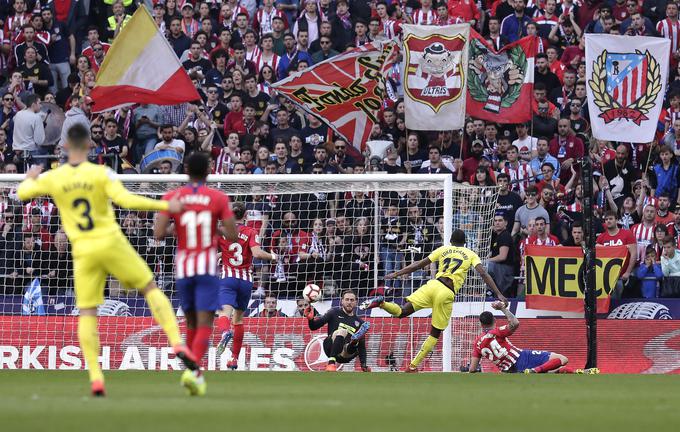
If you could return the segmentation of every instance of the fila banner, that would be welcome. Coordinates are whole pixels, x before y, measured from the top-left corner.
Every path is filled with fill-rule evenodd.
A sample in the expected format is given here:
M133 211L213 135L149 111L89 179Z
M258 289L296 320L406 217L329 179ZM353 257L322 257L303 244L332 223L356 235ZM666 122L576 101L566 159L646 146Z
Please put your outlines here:
M530 121L532 117L531 105L534 80L534 60L537 49L536 37L526 37L503 47L499 52L475 31L471 29L468 70L467 112L470 116L498 123L517 123Z
M594 137L598 139L620 141L625 138L625 142L644 143L653 140L663 102L668 71L669 60L670 40L665 38L634 36L624 36L597 34L586 34L586 62L587 96L590 120Z
M577 312L584 312L583 257L583 250L579 247L545 246L529 245L526 248L525 264L526 274L526 307L532 309ZM605 313L609 311L610 295L615 288L617 282L627 255L627 246L610 246L602 247L598 246L596 250L596 279L597 313Z
M403 30L404 68L403 83L405 110L405 121L407 129L422 130L450 130L463 128L466 109L466 98L468 46L470 31L469 24L438 26L402 25Z
M369 139L371 130L375 124L380 122L377 115L386 97L385 78L397 58L398 48L393 41L383 42L375 41L370 44L365 45L326 60L300 72L295 73L271 86L274 89L307 112L320 117L330 128L353 144L356 148L360 148Z

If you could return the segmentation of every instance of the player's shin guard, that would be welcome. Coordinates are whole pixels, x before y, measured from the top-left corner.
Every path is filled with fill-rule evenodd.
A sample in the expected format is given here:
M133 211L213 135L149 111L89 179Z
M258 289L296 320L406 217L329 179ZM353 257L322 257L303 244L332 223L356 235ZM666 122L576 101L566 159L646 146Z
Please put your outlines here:
M210 341L210 337L212 329L210 326L199 326L196 330L196 335L191 346L191 350L196 357L197 362L200 364L201 360L208 349Z
M174 311L170 302L166 295L161 290L156 288L146 293L145 297L155 320L161 327L165 333L171 346L174 346L182 343L179 330Z
M100 346L97 325L97 316L79 316L78 327L78 336L83 356L87 363L89 371L89 376L90 382L99 381L103 382L104 378L98 360Z
M216 319L215 324L216 322L215 326L217 331L220 336L225 332L229 331L231 328L231 324L229 318L226 316L220 316Z
M381 308L389 313L393 316L395 317L399 317L402 313L402 311L401 306L395 303L389 302L385 302L379 307Z
M411 365L417 368L424 359L432 350L436 344L438 339L430 335L429 335L422 345L420 350L416 356L411 362Z
M233 324L233 330L234 334L232 348L232 355L234 360L238 360L238 359L243 342L244 336L244 327L242 322L237 324Z
M535 373L545 373L561 367L562 365L561 360L557 358L555 358L550 360L539 366L534 368Z

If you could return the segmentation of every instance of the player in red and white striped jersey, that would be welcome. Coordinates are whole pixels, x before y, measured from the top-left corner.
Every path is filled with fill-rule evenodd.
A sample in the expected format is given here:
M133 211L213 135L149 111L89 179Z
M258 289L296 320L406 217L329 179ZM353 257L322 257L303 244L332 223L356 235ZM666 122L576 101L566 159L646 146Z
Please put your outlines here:
M210 169L208 156L203 153L194 153L187 158L186 165L190 180L188 184L180 188L168 192L162 199L168 200L176 198L183 204L184 208L182 212L172 215L167 212L159 213L154 226L154 234L157 239L162 239L168 231L171 219L174 221L178 244L175 262L176 285L187 323L186 342L198 360L202 359L209 346L214 314L218 307L219 279L217 275L218 222L222 224L221 230L227 238L235 240L238 236L228 197L220 191L207 187L205 182ZM205 394L205 383L199 368L195 371L186 371L182 378L182 384L189 389L192 394Z
M216 323L217 330L221 333L222 337L217 349L217 355L221 357L230 339L234 339L232 347L232 359L226 364L229 369L236 369L244 335L243 316L248 305L253 287L252 262L253 257L276 262L276 254L267 252L261 249L258 231L245 224L246 212L246 206L241 201L233 204L233 213L236 219L238 234L237 240L233 242L228 240L221 239L218 246L221 251L223 270L223 282L220 288L219 302L222 309L218 312L219 316ZM233 331L230 329L233 322Z
M508 337L514 333L520 324L517 318L507 308L504 303L497 301L492 304L493 309L502 311L508 320L508 324L500 327L495 327L496 321L492 313L488 311L483 312L479 317L483 332L474 342L469 371L471 373L477 372L481 359L484 358L494 363L502 372L513 373L545 373L553 371L557 373L585 373L594 374L599 373L599 369L573 370L564 366L569 362L566 357L557 353L546 351L523 349L519 349L511 343Z
M412 24L419 25L436 25L438 21L438 17L436 12L432 8L432 0L421 0L421 8L413 11L412 16Z

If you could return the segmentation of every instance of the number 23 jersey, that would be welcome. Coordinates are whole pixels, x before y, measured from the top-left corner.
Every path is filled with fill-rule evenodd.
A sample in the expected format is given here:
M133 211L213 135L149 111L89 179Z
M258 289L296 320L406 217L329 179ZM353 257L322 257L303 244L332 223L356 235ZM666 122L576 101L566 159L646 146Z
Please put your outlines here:
M430 261L438 263L438 269L435 278L445 277L451 279L454 283L454 287L456 292L460 289L465 282L468 270L477 266L481 261L477 254L468 248L457 246L441 246L432 252L428 257Z
M238 238L237 242L230 242L221 237L219 240L219 248L221 251L223 270L223 277L230 277L249 281L253 282L252 269L252 258L253 260L252 248L260 245L260 240L258 232L254 228L244 225L238 225Z

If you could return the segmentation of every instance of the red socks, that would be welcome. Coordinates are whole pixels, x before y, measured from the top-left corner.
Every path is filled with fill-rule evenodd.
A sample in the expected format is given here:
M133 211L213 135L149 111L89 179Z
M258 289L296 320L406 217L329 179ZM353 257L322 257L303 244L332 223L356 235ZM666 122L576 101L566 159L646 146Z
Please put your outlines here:
M243 341L244 335L244 327L242 323L238 324L234 324L233 328L234 332L233 342L232 349L232 356L234 360L238 360Z
M191 346L191 349L199 363L205 354L209 346L212 328L208 326L201 326L196 329L195 337Z
M196 335L196 329L194 328L188 328L187 326L186 333L186 346L190 349L191 349Z
M558 368L562 366L561 360L557 358L549 360L548 361L541 365L535 368L534 369L536 373L545 373L553 370Z
M231 324L229 318L226 316L219 316L216 321L216 328L219 336L221 337L222 333L223 333L230 330Z

